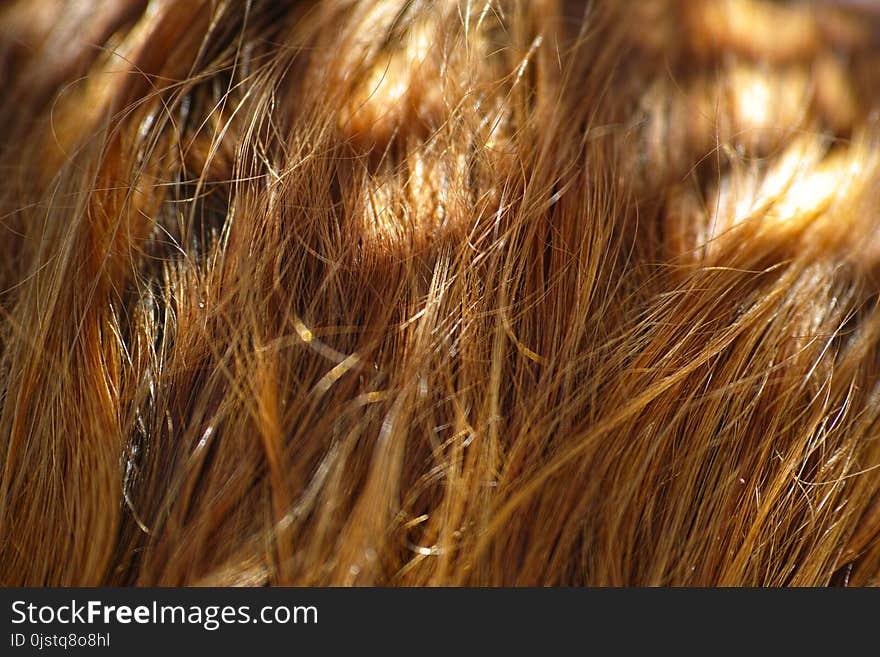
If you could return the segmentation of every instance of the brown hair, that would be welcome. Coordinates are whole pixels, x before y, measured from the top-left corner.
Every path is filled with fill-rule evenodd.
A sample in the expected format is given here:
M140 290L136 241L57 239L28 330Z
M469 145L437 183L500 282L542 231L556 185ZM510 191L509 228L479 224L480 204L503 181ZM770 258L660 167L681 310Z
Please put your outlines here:
M0 582L8 585L359 584L827 585L876 583L880 569L880 239L878 235L878 35L875 18L854 3L753 0L456 1L132 0L85 3L15 0L0 7L0 149Z

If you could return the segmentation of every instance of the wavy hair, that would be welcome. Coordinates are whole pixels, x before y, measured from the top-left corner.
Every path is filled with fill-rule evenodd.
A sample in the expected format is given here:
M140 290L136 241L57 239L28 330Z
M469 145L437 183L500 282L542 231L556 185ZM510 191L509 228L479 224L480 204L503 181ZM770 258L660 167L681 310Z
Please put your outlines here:
M880 84L880 23L870 2L738 0L432 0L113 0L10 0L0 11L0 459L0 582L7 585L867 585L880 578Z

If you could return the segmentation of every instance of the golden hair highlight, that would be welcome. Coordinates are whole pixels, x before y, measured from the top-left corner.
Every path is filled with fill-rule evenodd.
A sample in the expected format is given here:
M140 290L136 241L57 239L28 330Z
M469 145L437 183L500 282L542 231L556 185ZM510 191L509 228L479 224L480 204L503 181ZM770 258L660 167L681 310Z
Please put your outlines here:
M744 0L461 1L132 1L66 3L12 1L0 9L0 69L8 92L0 102L0 463L0 583L11 585L875 585L880 567L880 446L877 196L877 13L855 2Z

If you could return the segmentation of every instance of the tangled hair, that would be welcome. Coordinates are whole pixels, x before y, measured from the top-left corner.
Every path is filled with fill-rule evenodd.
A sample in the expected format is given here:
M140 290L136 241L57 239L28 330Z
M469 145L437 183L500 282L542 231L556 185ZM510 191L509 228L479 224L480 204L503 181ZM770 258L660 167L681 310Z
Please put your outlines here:
M7 585L866 585L880 582L880 16L869 0L538 0L113 0L7 0L0 9L0 467L0 582Z

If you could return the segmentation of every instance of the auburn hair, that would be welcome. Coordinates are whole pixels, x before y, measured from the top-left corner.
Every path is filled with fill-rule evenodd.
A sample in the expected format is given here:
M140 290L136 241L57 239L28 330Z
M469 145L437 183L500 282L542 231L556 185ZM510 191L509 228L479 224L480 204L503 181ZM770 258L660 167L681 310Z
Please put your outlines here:
M483 0L112 0L11 0L0 7L0 483L0 582L7 585L867 585L880 578L880 13L868 2L737 0Z

